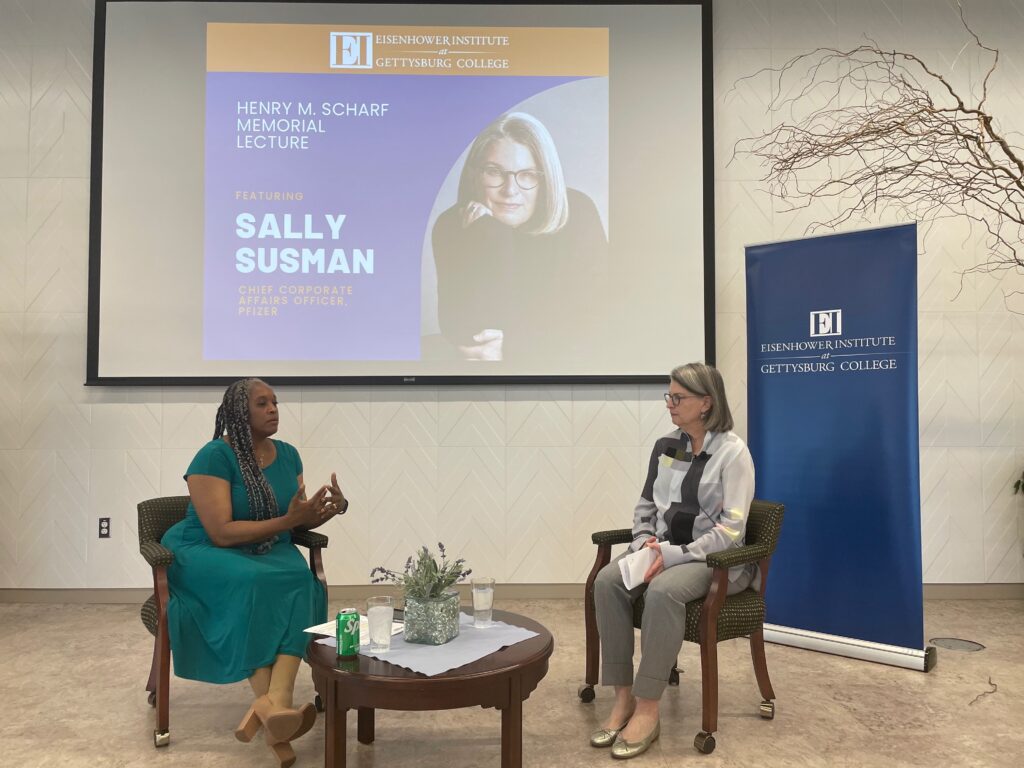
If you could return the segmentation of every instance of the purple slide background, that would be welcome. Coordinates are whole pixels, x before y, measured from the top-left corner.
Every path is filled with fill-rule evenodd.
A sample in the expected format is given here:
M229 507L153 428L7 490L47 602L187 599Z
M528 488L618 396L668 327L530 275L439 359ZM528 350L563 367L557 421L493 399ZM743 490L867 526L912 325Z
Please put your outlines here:
M489 122L528 96L579 78L533 77L387 76L321 74L208 73L207 77L204 308L204 359L303 360L406 360L419 358L421 253L425 229L438 189L461 152ZM293 118L299 102L312 102L326 133L309 135L309 150L241 149L236 148L238 101L291 101ZM303 247L343 248L352 267L352 248L374 249L374 274L239 273L234 265L237 248ZM238 315L240 285L270 285L275 297L279 286L353 286L344 306L285 306L275 318ZM235 218L241 211L255 214L258 226L263 213L290 214L300 230L304 214L313 214L313 227L326 233L322 241L242 239L235 232ZM319 117L321 102L389 103L385 117ZM303 201L235 200L235 192L303 192ZM324 215L347 214L338 241L332 241Z

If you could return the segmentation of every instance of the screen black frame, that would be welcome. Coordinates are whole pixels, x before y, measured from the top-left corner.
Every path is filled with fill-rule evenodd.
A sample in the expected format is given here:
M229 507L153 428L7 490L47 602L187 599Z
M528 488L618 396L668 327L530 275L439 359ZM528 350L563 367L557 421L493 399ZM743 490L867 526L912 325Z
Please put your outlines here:
M237 376L127 377L100 376L99 371L99 318L102 200L103 112L106 17L106 5L121 2L169 2L173 0L96 0L94 34L90 190L86 386L222 386L237 380ZM703 230L705 363L715 365L715 304L714 123L712 0L647 0L649 5L692 5L701 7L702 72L701 85L703 161ZM490 385L643 384L664 382L665 374L587 375L393 375L267 376L277 385ZM555 4L537 0L444 0L449 5L631 5L620 0L563 0ZM410 0L356 0L366 4L404 4ZM338 0L295 0L306 3L340 4ZM189 2L216 3L231 0L188 0ZM247 0L253 3L278 2L283 0Z

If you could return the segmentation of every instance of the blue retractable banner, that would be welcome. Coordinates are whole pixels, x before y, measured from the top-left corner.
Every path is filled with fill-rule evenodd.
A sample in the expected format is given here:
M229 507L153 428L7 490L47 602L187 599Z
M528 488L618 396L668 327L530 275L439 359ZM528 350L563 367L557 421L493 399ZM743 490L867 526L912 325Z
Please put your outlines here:
M787 505L782 534L768 574L768 622L781 626L912 649L924 647L920 518L917 358L916 224L912 224L746 247L749 441L756 468L757 497L779 501Z

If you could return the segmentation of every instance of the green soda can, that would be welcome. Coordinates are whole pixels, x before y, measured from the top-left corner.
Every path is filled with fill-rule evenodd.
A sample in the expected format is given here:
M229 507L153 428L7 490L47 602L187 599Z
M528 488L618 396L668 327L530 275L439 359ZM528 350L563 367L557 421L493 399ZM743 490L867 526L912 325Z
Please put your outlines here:
M336 632L337 652L338 656L350 658L358 655L360 640L360 618L357 610L353 608L345 608L338 611L336 619Z

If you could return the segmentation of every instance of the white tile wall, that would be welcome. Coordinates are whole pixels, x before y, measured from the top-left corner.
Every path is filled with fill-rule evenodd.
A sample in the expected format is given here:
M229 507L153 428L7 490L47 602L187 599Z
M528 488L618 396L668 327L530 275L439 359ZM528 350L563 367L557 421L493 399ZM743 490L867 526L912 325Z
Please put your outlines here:
M0 584L7 586L13 585L17 578L19 560L18 555L16 534L21 518L21 467L24 459L20 450L0 450L0 532Z
M508 448L505 528L506 546L503 580L510 582L568 582L573 580L573 558L569 546L573 532L572 495L573 448L569 447L517 447Z
M500 446L480 446L471 447L443 447L438 449L438 498L437 537L453 555L465 559L479 570L504 573L506 554L506 496L507 474L506 449Z
M25 179L28 169L28 152L31 49L21 40L10 39L10 30L18 28L18 22L8 23L17 18L11 13L4 13L4 5L0 6L5 22L0 33L0 90L5 95L0 101L0 176Z
M144 587L150 580L137 549L134 504L149 496L184 493L182 474L198 445L210 438L219 389L85 389L84 380L92 30L91 0L0 0L0 392L0 587ZM628 526L653 440L668 430L659 385L635 387L579 387L285 388L281 436L301 448L307 482L317 486L336 470L353 507L330 525L326 565L332 583L366 583L373 565L399 567L417 546L442 541L476 570L509 582L581 582L592 564L591 530ZM984 241L961 222L941 222L927 229L919 265L922 543L926 582L1024 582L1024 500L1008 491L1024 465L1024 318L1005 309L1024 286L1016 275L958 277L984 253ZM837 209L829 203L790 215L763 193L760 168L747 157L731 158L735 143L782 120L766 109L777 85L763 69L821 45L858 45L866 38L920 52L958 84L972 85L987 65L983 56L967 50L953 0L717 0L715 4L717 356L727 382L739 433L746 433L746 376L744 244L803 236L810 224ZM1024 3L1014 0L966 1L968 20L1005 54L990 84L990 104L1008 133L1024 131ZM112 517L112 537L101 541L95 534L98 516ZM867 226L891 221L882 211Z

